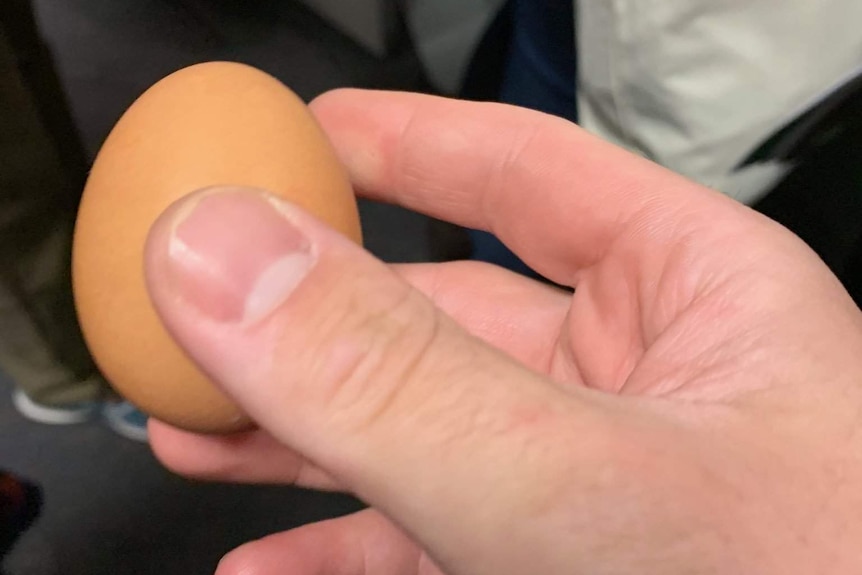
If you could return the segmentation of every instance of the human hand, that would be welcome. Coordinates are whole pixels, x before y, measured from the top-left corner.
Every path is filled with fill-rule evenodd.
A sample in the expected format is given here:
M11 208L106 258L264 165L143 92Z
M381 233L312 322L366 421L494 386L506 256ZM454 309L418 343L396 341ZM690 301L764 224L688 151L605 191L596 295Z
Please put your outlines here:
M218 574L380 575L493 574L853 573L862 571L862 316L835 278L806 246L783 228L736 203L599 141L562 120L507 106L458 102L416 95L339 90L311 105L361 194L473 228L491 230L543 276L576 289L573 295L480 263L387 266L298 209L249 191L229 191L184 199L155 224L147 250L147 275L152 297L169 329L199 365L259 423L260 431L224 438L196 436L153 422L150 431L154 451L170 469L203 479L284 483L352 492L371 505L371 510L252 542L224 559ZM247 234L224 236L224 229L245 229Z

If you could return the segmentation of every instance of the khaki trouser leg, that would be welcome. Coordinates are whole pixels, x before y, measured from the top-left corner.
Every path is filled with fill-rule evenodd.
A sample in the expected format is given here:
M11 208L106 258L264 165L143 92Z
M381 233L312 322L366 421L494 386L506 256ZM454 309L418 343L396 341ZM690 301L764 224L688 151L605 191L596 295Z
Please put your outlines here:
M0 12L0 366L33 400L54 405L99 398L106 392L84 344L76 319L71 294L70 269L71 240L76 207L84 174L74 171L77 142L72 140L56 104L52 104L44 88L57 84L44 48L39 41L35 26L25 17L16 17L12 23L2 20L11 16L32 15L25 0L2 0L4 6Z

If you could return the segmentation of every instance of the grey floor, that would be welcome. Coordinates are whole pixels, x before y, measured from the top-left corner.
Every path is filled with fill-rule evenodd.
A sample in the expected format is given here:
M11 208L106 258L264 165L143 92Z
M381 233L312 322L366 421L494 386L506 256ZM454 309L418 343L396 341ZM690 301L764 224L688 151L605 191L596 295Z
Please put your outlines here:
M44 516L22 541L6 564L10 575L211 574L222 554L243 542L290 527L355 510L358 504L347 498L289 489L195 484L169 474L157 464L147 448L116 437L97 423L59 429L28 423L15 412L9 400L12 383L0 377L0 463L41 483L47 493ZM51 42L89 152L95 152L117 118L142 90L171 71L198 61L227 58L257 65L281 78L307 100L338 85L415 88L421 85L414 60L408 54L384 61L375 60L306 11L287 0L240 2L208 0L187 2L197 8L190 10L177 0L35 0L44 34ZM365 203L361 207L369 248L387 261L415 261L428 259L426 219L393 208Z

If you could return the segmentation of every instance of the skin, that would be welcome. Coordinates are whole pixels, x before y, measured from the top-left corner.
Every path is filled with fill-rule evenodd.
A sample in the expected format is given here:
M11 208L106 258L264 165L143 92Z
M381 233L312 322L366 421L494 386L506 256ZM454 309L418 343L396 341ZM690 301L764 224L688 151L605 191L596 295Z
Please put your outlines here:
M500 105L459 102L411 94L337 90L311 105L360 194L474 228L491 230L541 274L575 293L552 288L479 263L387 266L294 206L280 206L285 223L311 253L305 276L281 302L252 323L230 322L218 313L236 304L226 287L201 296L182 288L181 279L199 272L178 270L168 248L178 220L200 197L191 196L169 210L153 227L147 252L147 276L153 301L172 334L206 372L260 424L258 432L220 438L192 435L152 421L151 444L163 463L180 474L210 480L291 484L352 492L371 505L367 511L252 542L225 557L218 575L304 575L655 574L834 574L862 572L862 314L823 263L794 235L747 208L603 142L560 119ZM200 241L241 224L238 206L263 201L256 192L231 190L194 216ZM228 281L191 277L197 287ZM237 247L256 258L257 242Z

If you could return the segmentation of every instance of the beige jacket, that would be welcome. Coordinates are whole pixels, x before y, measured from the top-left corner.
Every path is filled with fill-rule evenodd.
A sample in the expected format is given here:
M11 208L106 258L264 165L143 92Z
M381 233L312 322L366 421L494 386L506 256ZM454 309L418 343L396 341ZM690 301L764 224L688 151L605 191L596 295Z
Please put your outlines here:
M577 12L580 122L587 130L745 202L752 203L782 175L785 166L765 163L739 171L735 169L765 138L839 86L862 71L862 0L581 0ZM461 82L472 52L502 0L407 0L408 21L431 78L443 92L454 93Z

